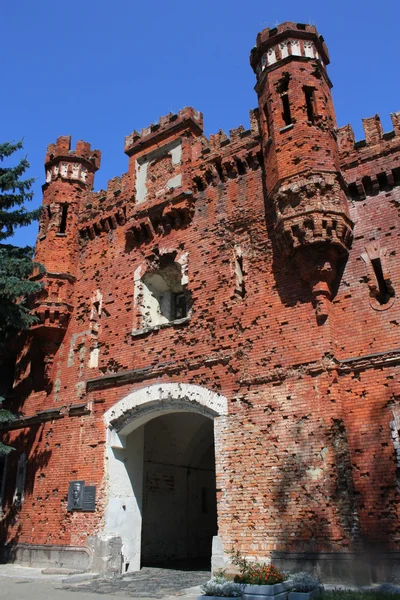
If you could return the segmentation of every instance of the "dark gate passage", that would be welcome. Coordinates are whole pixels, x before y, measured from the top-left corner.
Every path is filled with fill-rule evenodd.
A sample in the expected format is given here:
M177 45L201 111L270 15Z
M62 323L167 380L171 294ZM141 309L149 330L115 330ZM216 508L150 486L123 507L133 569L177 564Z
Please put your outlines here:
M174 413L157 417L146 424L144 431L144 476L142 522L142 566L164 566L169 565L183 568L202 567L210 569L212 538L217 532L217 521L213 421L201 415L192 413Z

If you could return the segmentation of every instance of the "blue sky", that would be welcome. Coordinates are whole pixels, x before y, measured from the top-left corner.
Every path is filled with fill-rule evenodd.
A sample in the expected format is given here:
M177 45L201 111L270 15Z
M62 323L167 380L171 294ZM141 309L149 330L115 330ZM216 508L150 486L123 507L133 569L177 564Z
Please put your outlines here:
M46 147L60 135L72 135L73 140L82 139L103 151L102 166L96 176L95 190L106 187L108 179L127 171L127 158L123 152L124 137L132 131L146 126L163 115L189 104L204 113L205 134L215 133L221 128L227 132L240 124L248 127L248 110L258 105L254 89L255 78L249 64L249 54L259 30L287 20L315 24L327 42L331 58L329 73L334 85L333 94L339 127L351 122L358 140L364 138L361 119L379 113L385 130L392 130L389 113L400 110L400 83L398 57L400 2L396 0L327 0L309 1L289 0L277 2L232 0L146 0L109 0L56 2L47 0L5 0L2 5L1 51L1 68L3 83L0 103L2 122L1 141L24 139L24 148L31 165L29 176L36 177L34 207L40 204L44 172L43 163ZM15 234L12 242L20 245L35 244L37 223Z

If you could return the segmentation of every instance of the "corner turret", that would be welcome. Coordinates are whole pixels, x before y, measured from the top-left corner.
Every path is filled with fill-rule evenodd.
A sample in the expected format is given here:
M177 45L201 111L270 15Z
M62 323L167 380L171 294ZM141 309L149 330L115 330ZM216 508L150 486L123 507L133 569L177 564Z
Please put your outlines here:
M32 311L38 318L38 322L32 326L32 333L39 338L45 360L47 381L50 381L50 372L54 355L65 333L73 308L73 296L79 252L78 217L84 199L93 187L94 175L100 166L101 152L97 150L92 150L88 142L78 141L75 150L71 150L71 136L58 137L56 143L48 146L45 159L46 181L43 187L42 211L36 248L35 260L44 265L46 272L35 277L43 282L43 288L33 301Z
M286 22L273 29L266 29L258 35L256 46L251 53L250 62L257 76L256 92L258 96L267 193L274 205L276 214L275 230L280 248L288 257L296 260L301 276L311 285L319 324L327 318L338 266L346 257L351 244L353 225L349 217L345 185L341 176L336 133L336 122L331 94L331 85L326 68L329 63L329 54L324 41L314 26Z

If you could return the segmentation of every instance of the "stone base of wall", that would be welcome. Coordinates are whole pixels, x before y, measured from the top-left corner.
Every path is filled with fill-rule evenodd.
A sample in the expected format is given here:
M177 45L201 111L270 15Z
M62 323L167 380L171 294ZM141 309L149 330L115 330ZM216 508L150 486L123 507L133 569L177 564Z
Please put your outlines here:
M220 569L228 569L230 564L228 555L224 553L224 549L223 545L222 540L219 536L214 536L212 542L212 548L211 569L213 574Z
M25 544L21 543L16 545L4 545L0 547L0 561L3 563L12 563L30 567L41 568L61 568L85 571L89 570L92 562L92 554L89 548L83 547Z
M322 582L335 584L344 583L356 585L366 585L374 583L395 582L400 583L400 552L378 553L304 553L272 552L272 563L280 569L291 572L302 571L308 571L319 577Z
M0 546L0 562L17 564L29 567L42 568L60 568L99 573L106 576L120 574L122 567L122 543L120 538L111 537L103 539L94 536L87 538L87 546L83 547L50 545L21 544Z

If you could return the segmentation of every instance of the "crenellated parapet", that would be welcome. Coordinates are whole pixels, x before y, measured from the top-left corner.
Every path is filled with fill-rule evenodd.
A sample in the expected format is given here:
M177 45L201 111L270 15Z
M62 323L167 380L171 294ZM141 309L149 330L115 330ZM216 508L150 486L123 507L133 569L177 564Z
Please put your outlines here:
M267 28L260 32L257 37L256 44L251 53L250 59L251 65L256 74L259 82L263 77L264 71L283 66L285 61L296 60L318 60L322 66L328 65L330 61L327 47L322 36L318 35L316 28L312 25L292 22L285 22L274 28Z
M186 108L175 115L162 116L158 123L143 129L141 135L135 133L127 138L126 148L130 148L130 171L109 181L107 189L89 194L81 205L78 227L81 244L85 244L118 228L125 228L126 250L138 244L152 241L158 236L168 235L171 230L188 226L194 213L196 193L204 191L208 186L216 186L244 176L260 168L262 163L258 109L250 110L250 127L246 129L241 125L231 130L228 135L221 130L207 139L195 125L195 135L191 124L188 128L187 120L202 123L202 114L191 108ZM140 145L145 142L145 149Z
M57 139L56 144L50 144L47 149L45 160L46 178L46 185L58 179L80 182L91 189L93 185L94 177L94 173L100 168L101 154L100 150L92 150L90 144L81 140L76 143L76 148L71 150L71 136L62 136Z
M351 125L347 125L338 129L337 133L341 167L344 176L348 187L348 193L354 199L363 199L367 196L374 195L382 191L386 191L400 185L400 112L390 114L393 125L393 130L387 133L383 132L382 126L379 115L363 119L363 125L366 138L357 142Z
M135 131L125 138L124 150L127 155L131 156L141 151L145 148L160 143L166 138L178 132L186 130L192 132L195 136L203 134L203 114L190 107L185 107L175 114L171 113L165 116L160 117L158 121L142 129L140 133Z
M193 167L194 191L204 191L209 185L214 186L245 175L249 172L259 169L262 163L260 143L259 110L250 110L250 128L246 129L241 125L231 130L228 136L223 130L202 139L202 146Z

